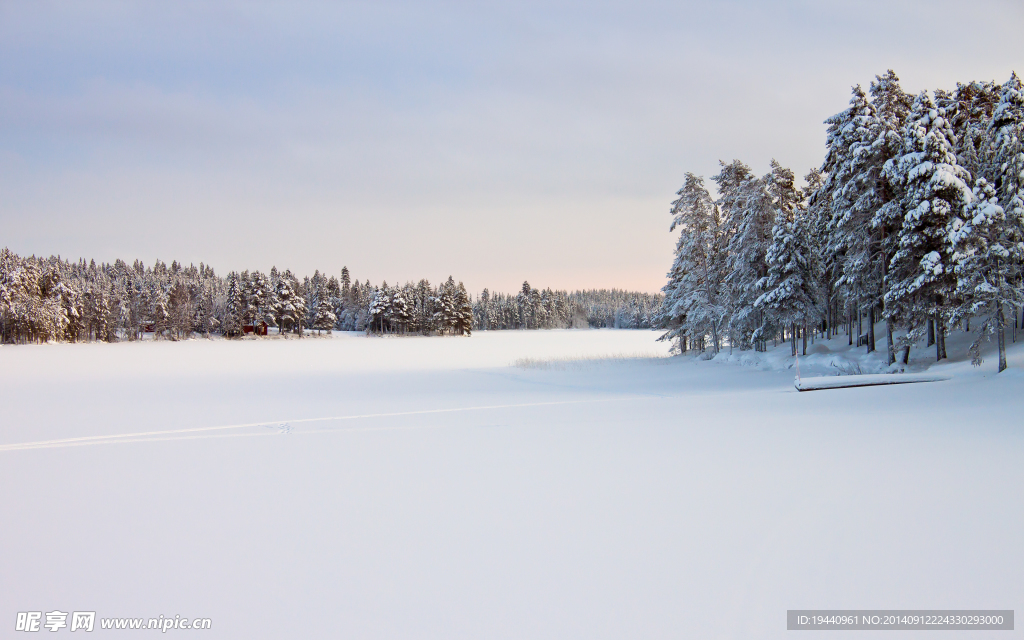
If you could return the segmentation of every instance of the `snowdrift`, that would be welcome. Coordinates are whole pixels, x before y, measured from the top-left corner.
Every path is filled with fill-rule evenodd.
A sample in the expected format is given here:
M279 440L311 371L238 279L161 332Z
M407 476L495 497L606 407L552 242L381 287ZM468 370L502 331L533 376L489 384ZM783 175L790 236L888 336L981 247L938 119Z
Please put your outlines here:
M908 374L878 374L795 378L794 385L798 391L806 391L899 384L946 381L950 380L953 376L944 374L918 373Z

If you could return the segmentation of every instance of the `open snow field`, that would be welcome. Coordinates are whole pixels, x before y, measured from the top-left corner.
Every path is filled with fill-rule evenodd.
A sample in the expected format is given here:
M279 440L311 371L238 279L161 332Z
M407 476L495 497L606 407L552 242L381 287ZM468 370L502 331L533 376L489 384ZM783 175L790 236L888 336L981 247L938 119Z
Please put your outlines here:
M372 338L339 334L330 339L161 342L0 347L0 637L12 637L17 611L97 611L96 636L152 636L154 631L101 631L99 618L209 617L213 630L168 634L222 638L787 638L786 609L1024 609L1024 351L1013 346L1009 370L996 378L994 358L976 370L962 359L930 369L956 376L949 382L797 393L781 350L762 357L734 354L732 364L665 357L668 347L647 331L480 332L471 338ZM823 375L846 340L801 362L809 375ZM991 632L954 632L956 638L989 637ZM875 637L869 632L846 632L842 638Z

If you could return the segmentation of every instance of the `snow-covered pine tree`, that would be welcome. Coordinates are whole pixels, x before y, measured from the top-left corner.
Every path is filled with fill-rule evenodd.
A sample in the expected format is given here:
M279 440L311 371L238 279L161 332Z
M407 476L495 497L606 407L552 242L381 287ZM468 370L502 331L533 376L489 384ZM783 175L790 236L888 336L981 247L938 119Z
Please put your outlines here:
M381 287L374 292L372 296L367 310L368 320L367 332L384 333L388 310L390 303L390 297L388 287L385 280Z
M719 198L714 202L719 209L720 221L720 243L725 249L726 256L728 256L728 248L738 228L738 223L742 218L740 211L744 204L742 198L745 186L753 176L751 169L740 161L734 159L731 163L727 164L720 160L721 169L719 173L711 178L716 184ZM725 314L720 325L727 328L731 350L733 345L739 344L742 349L751 346L738 340L738 332L733 328L740 323L733 323L734 316L738 309L734 287L735 283L729 281L728 276L731 268L730 261L726 258L720 302L724 307Z
M336 324L337 318L334 312L334 302L335 298L331 294L329 285L329 281L322 277L317 279L318 287L316 294L316 308L312 328L316 329L319 333L324 330L329 334Z
M204 337L208 338L216 327L216 319L214 315L214 303L212 290L208 287L202 287L198 301L194 321L194 330L199 333Z
M436 295L428 280L422 278L415 287L412 296L412 330L428 336L431 331L432 320L434 311L433 306L433 299Z
M435 301L435 311L433 319L433 324L438 334L443 335L450 332L454 329L457 309L456 306L456 286L453 279L450 275L448 280L440 285Z
M533 299L532 292L533 290L528 281L525 280L517 297L519 309L519 315L521 323L521 328L527 329L533 328L534 324L533 319Z
M276 290L276 307L274 311L275 320L281 332L291 331L300 332L305 312L305 302L297 292L299 284L290 270L285 270L278 279Z
M335 316L335 323L333 328L337 329L341 329L341 319L344 312L344 301L342 297L341 287L338 279L332 275L327 279L327 295L330 302L332 312Z
M999 101L994 110L990 126L990 133L994 170L992 182L997 191L999 202L1010 219L1017 215L1013 212L1024 206L1024 89L1019 78L1015 74L1000 88Z
M309 276L304 277L301 287L301 291L305 301L306 305L304 321L304 326L312 328L315 322L318 303L318 294L320 283L320 274L317 269L311 279Z
M407 331L412 319L411 306L409 300L409 294L410 284L400 287L396 287L391 298L390 303L389 314L397 332L404 334Z
M157 336L161 336L171 328L169 309L169 298L168 285L162 281L163 277L159 275L161 281L154 281L152 285L152 292L150 298L152 306L148 315ZM92 302L91 317L93 321L93 331L96 336L106 332L106 302L102 287L94 287L91 293Z
M869 179L874 181L876 189L870 194L877 208L870 223L878 244L874 254L879 256L881 265L881 278L876 278L873 269L871 273L877 283L877 299L886 323L887 360L890 365L895 362L895 350L893 314L887 312L885 298L890 262L898 247L898 232L903 222L903 211L898 187L890 183L884 170L885 163L903 153L904 129L915 97L902 90L897 76L891 69L885 74L877 76L870 89L874 118L872 125L873 141L870 146ZM910 346L905 345L903 359L906 364ZM868 318L873 332L874 309Z
M1021 219L1009 219L999 205L996 189L983 178L979 178L974 189L974 200L965 208L963 218L956 217L950 222L949 237L953 248L952 263L957 280L956 299L958 304L950 315L950 322L954 323L970 317L980 317L981 322L974 324L978 335L970 348L973 364L981 365L980 342L993 332L997 334L999 373L1006 369L1005 331L1007 310L1014 314L1016 308L1024 303L1024 294L1019 285L1019 266L1024 260L1024 236Z
M227 277L228 280L226 298L226 303L224 315L221 325L222 330L225 336L232 337L241 334L242 330L242 316L244 312L244 304L240 284L239 274L232 270Z
M258 318L257 300L254 296L254 291L252 279L252 274L247 270L243 270L239 276L239 286L242 296L242 308L241 321L243 326L255 324Z
M992 181L996 187L999 201L1007 218L1007 224L1016 225L1020 233L1024 233L1024 87L1015 72L1000 89L998 103L994 109L990 125L991 155L994 159ZM1024 265L1019 260L1014 266L1013 284L1019 289L1024 287ZM1014 326L1016 326L1016 314L1014 310Z
M806 352L808 326L818 322L820 293L817 277L816 258L801 191L795 187L794 173L773 159L771 163L772 171L768 178L767 190L771 197L774 213L772 240L766 252L767 274L757 282L757 289L763 292L754 302L754 307L763 310L761 326L754 333L753 340L764 340L782 327L789 327L793 356L797 353L796 335L802 329L803 339L803 356Z
M824 322L822 330L827 338L834 337L838 323L839 309L837 305L836 288L836 280L838 276L838 264L835 255L827 250L831 217L831 211L827 201L819 195L825 181L825 175L817 168L812 168L805 176L806 213L808 232L817 271L815 278L819 286L820 304Z
M900 207L904 217L898 232L898 247L890 262L885 299L887 317L908 326L907 344L914 342L924 334L929 321L936 323L936 359L945 359L945 326L956 285L952 267L948 228L954 218L962 217L964 207L973 199L967 183L971 177L957 162L953 149L954 134L951 126L927 92L922 92L916 99L904 129L903 154L885 163L884 176L901 192Z
M763 340L754 340L755 331L764 324L763 311L754 307L754 302L760 295L757 284L767 273L766 253L772 237L775 209L767 187L770 176L759 178L750 176L737 185L724 178L728 169L738 176L746 167L736 167L729 165L716 179L723 194L723 211L727 211L730 234L727 241L725 287L728 297L727 313L729 320L730 343L745 348L753 347L762 351L766 346ZM721 187L724 183L727 189L723 192Z
M974 178L985 178L991 184L991 170L992 158L989 133L992 115L1000 96L1000 87L993 82L985 81L974 81L966 84L958 83L956 89L942 100L936 99L936 106L946 109L947 118L952 125L956 140L953 147L959 162Z
M810 200L815 203L824 199L830 211L825 253L834 261L837 288L850 308L868 310L868 352L874 350L873 313L881 294L881 255L870 222L879 206L879 174L887 157L873 146L880 131L874 108L859 85L854 87L849 108L825 121L829 124L826 159L821 168L829 177Z
M490 291L485 287L479 297L477 303L474 308L474 315L476 326L481 330L488 330L490 326L491 314L492 310L490 304Z
M259 272L260 303L259 310L259 318L266 323L268 327L277 327L276 318L276 310L278 305L277 294L277 289L273 281L272 277Z
M350 273L347 266L343 266L341 272L340 279L341 293L344 295L348 295L351 284L351 278Z
M352 284L352 295L354 319L354 331L363 331L368 329L369 325L367 308L374 291L368 279L362 286L357 279Z
M704 184L703 178L688 172L670 211L673 216L670 232L679 229L680 236L676 246L676 257L669 274L669 284L663 289L666 295L664 306L666 316L672 319L673 326L661 339L679 338L679 350L684 351L683 341L711 337L712 356L720 350L720 329L725 310L721 302L721 293L724 264L719 211Z
M453 322L453 332L459 335L470 336L472 331L473 321L472 305L469 296L463 283L459 281L455 294L454 304L455 312Z

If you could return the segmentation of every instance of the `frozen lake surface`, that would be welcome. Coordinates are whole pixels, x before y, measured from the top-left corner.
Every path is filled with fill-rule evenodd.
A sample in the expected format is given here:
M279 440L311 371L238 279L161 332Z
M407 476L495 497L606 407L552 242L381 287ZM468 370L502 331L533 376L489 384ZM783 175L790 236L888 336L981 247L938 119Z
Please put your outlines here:
M955 375L949 382L797 393L779 358L709 362L666 357L668 347L648 331L481 332L470 338L373 338L341 334L328 339L163 342L0 347L0 602L11 631L17 611L95 611L103 617L211 617L215 638L785 638L786 609L1024 609L1024 505L1023 350L1011 348L1011 369L995 377L993 360L978 370L959 360L931 369ZM153 631L97 631L98 636L152 635ZM989 637L959 631L956 638Z

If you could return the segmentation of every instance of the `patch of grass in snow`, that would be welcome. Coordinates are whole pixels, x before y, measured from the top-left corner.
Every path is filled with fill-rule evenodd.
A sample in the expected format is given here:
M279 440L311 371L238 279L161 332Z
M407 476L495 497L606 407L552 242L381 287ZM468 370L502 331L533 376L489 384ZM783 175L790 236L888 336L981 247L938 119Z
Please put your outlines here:
M530 357L520 358L511 363L512 367L523 369L546 370L574 370L587 368L615 361L656 359L668 361L669 355L665 353L651 351L649 352L634 352L613 354L568 356L552 358L534 358Z

